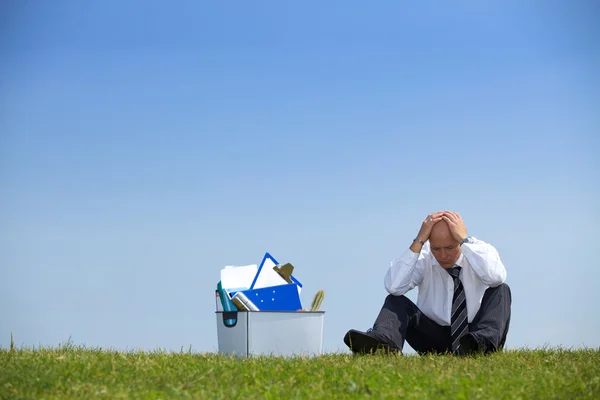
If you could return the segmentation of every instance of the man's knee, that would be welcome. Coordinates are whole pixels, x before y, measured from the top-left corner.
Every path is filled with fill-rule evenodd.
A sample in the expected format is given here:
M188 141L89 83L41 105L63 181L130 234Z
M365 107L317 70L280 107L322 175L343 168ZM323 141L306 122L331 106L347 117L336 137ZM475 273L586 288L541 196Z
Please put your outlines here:
M389 294L386 298L384 304L384 308L398 312L401 311L405 311L409 314L413 313L417 310L417 306L407 297L403 295L397 296Z
M390 303L396 305L402 305L412 303L406 296L402 295L398 296L390 294L385 298L385 303Z
M506 299L510 305L511 301L512 303L512 296L510 288L508 284L504 283L503 283L498 286L494 287L489 287L485 292L483 297L500 296Z
M504 293L508 294L509 296L511 293L511 291L509 285L505 283L501 283L497 288Z

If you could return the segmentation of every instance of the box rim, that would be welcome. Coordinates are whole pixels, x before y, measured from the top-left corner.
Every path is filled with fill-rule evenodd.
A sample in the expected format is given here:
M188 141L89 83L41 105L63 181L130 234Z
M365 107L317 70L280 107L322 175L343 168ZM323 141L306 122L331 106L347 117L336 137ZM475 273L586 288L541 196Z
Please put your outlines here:
M235 311L215 311L216 314L229 313L278 313L299 314L323 314L327 312L325 311L278 311L274 310L266 311L245 311L247 310L242 311L238 310L237 311L233 310Z

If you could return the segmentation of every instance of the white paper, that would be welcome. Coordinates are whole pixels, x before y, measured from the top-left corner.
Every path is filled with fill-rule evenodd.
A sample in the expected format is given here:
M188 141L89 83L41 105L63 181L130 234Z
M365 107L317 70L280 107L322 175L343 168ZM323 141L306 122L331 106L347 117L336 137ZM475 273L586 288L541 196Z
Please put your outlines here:
M276 265L271 258L267 258L264 263L253 288L254 289L258 289L273 286L288 284L289 283L272 268Z
M226 266L221 271L221 283L223 288L229 292L235 292L249 289L258 271L258 266L254 263L253 265L241 266Z

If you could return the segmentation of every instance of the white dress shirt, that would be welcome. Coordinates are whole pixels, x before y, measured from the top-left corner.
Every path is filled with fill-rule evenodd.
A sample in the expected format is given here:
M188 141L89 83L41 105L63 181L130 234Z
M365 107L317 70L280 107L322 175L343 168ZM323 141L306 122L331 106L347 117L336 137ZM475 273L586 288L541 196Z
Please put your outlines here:
M429 242L422 246L421 253L414 253L409 249L403 256L393 260L384 280L386 290L391 294L397 296L403 295L414 287L418 287L418 294L417 307L428 317L442 326L451 326L451 311L454 288L453 279L447 271L440 266L431 252ZM472 237L474 243L464 243L461 247L462 252L455 265L462 267L459 277L463 285L467 301L468 323L472 322L480 307L485 290L489 287L497 287L506 280L506 270L496 249L492 245Z

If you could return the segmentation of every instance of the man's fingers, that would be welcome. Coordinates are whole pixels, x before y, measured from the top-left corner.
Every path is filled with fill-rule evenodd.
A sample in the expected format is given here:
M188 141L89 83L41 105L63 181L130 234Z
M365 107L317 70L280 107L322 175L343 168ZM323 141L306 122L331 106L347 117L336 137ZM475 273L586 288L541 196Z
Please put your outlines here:
M443 212L435 212L428 215L425 220L428 221L431 219L436 219L442 216L443 214Z
M436 213L432 213L429 217L430 218L429 221L430 223L434 224L440 221L443 215L443 212L434 212Z
M430 220L434 220L439 217L439 212L435 212L435 213L430 214L426 217L425 221L430 222L432 221Z
M448 215L444 215L442 218L450 227L456 225L456 222L451 219Z
M457 220L461 220L462 218L460 214L456 212L452 212L452 214Z
M449 220L455 223L457 222L456 217L452 214L453 213L448 211L444 213L444 217L445 217Z

